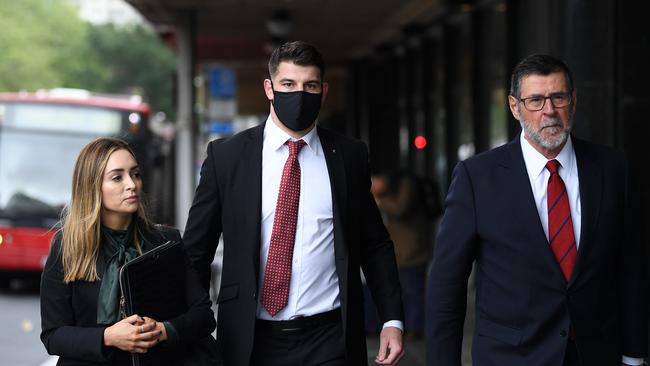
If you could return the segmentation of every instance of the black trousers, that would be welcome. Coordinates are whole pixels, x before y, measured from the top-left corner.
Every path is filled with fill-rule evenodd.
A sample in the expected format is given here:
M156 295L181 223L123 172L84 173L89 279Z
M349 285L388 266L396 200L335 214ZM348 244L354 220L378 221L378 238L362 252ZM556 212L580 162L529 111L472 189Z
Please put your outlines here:
M581 364L577 350L576 344L573 340L569 340L567 346L565 353L564 361L563 366L580 366Z
M284 330L269 326L269 322L257 322L256 326L251 366L347 366L345 356L345 347L341 321L302 328Z

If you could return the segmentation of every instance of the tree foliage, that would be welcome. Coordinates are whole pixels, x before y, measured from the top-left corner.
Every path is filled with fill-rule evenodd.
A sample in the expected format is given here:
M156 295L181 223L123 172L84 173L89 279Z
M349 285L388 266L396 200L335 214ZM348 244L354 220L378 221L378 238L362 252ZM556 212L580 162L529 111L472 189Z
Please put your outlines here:
M88 41L92 46L95 56L103 65L103 70L109 74L97 88L108 92L135 92L146 97L151 103L155 107L169 113L172 105L175 59L173 53L165 46L161 42L155 33L141 26L126 28L116 28L111 25L93 26L88 33ZM89 77L94 77L90 72ZM92 79L86 82L91 83Z
M82 62L72 58L84 47L87 26L77 17L75 8L64 2L52 0L23 0L19 1L0 1L0 22L2 29L0 36L0 91L29 90L61 86L65 79L66 70Z
M21 0L17 1L0 1L0 23L2 27L0 38L0 91L36 90L57 87L81 88L96 92L111 93L139 93L151 104L154 110L163 110L169 114L172 110L173 84L175 61L173 54L158 38L154 32L143 26L120 28L110 25L92 25L81 20L77 14L77 10L65 0Z

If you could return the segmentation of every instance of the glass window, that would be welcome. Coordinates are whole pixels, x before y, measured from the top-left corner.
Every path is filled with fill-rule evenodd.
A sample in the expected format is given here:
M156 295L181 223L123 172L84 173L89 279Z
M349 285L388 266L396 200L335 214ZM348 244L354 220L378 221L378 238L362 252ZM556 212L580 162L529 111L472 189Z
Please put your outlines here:
M74 106L58 104L18 103L0 103L0 123L6 127L14 127L29 130L43 130L64 132L88 133L102 135L116 134L120 131L122 122L122 111L80 106Z

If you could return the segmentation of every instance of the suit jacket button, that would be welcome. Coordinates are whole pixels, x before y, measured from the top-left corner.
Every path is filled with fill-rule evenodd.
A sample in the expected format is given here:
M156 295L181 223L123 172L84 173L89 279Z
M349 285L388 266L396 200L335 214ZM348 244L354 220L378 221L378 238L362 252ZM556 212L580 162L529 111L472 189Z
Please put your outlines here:
M567 336L567 332L565 330L561 330L560 332L560 336L562 337L566 337Z

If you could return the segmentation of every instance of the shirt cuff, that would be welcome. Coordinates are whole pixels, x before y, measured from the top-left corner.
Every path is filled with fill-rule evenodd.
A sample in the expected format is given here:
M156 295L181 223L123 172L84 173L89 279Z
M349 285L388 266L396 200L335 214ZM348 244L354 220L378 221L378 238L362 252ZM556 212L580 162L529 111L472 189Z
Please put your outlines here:
M642 365L644 361L642 358L636 358L624 356L622 356L622 363L623 363L627 365L632 365L636 366L638 365Z
M382 330L383 329L387 327L395 327L399 329L403 332L404 330L403 322L399 320L390 320L383 324Z

